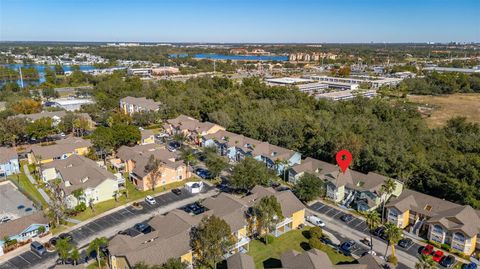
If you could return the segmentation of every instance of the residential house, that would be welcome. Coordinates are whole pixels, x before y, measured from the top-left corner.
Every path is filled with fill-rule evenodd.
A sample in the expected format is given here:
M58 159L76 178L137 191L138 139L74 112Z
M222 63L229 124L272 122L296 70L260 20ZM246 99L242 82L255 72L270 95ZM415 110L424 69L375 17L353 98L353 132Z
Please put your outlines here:
M110 241L108 247L110 255L109 258L110 268L117 269L134 268L135 264L143 263L151 266L164 264L171 258L180 258L181 261L187 264L192 268L193 266L193 252L190 245L190 233L192 228L198 224L199 218L188 214L179 210L174 210L165 215L155 215L148 223L153 229L152 233L142 234L132 237L128 235L116 235Z
M141 141L138 143L141 145L151 144L155 143L154 131L149 129L145 130L146 129L142 129L140 130L141 136Z
M132 147L122 146L117 153L117 157L124 163L125 171L129 173L129 178L136 188L142 191L152 189L152 187L160 187L175 182L181 181L191 177L191 172L183 160L180 160L177 153L171 152L156 144L148 144L144 145L139 145ZM150 156L152 156L161 162L159 174L159 178L152 180L152 175L151 171L147 171L146 167L149 162Z
M158 111L160 107L161 103L159 102L155 102L154 100L143 97L138 98L129 96L128 97L122 98L120 101L120 109L126 114L132 115L133 113L152 112Z
M191 117L183 115L181 115L176 118L168 120L164 125L165 131L170 135L182 135L186 137L188 141L190 141L196 144L201 144L201 137L206 135L215 133L220 130L225 130L225 128L219 125L213 123L207 122L201 122Z
M366 174L348 169L343 174L338 166L311 158L306 158L302 163L292 167L289 172L289 182L296 183L306 172L317 176L326 183L326 197L337 203L344 205L342 206L352 207L360 211L368 211L376 208L385 200L389 198L387 194L381 192L381 187L387 179L387 177L371 172ZM403 188L403 184L395 179L396 187L391 195L399 196Z
M1 250L5 242L4 239L8 237L11 240L16 240L19 242L23 242L33 238L39 235L39 227L45 227L45 232L49 232L49 224L48 220L41 211L16 219L15 219L5 223L0 223L0 253L4 253Z
M92 145L90 141L82 138L76 137L68 137L68 138L57 140L51 143L48 143L32 145L28 154L28 160L30 164L37 163L43 164L51 162L54 160L64 159L74 154L81 155L85 155L89 149Z
M252 257L244 253L239 252L231 256L226 260L227 264L227 269L255 269L255 265L254 261Z
M72 208L82 202L86 204L93 203L93 204L113 199L118 191L122 178L120 174L116 175L110 172L104 167L102 167L94 161L82 156L76 155L72 155L65 159L56 160L46 164L42 165L42 181L48 182L54 179L61 179L60 187L68 207ZM75 191L80 189L84 191L80 196L76 195Z
M202 146L207 147L216 147L217 151L220 155L228 157L231 162L236 162L240 161L246 157L251 157L264 163L270 169L275 170L278 174L282 174L288 168L301 163L301 155L300 153L264 142L250 138L223 130L220 130L214 133L208 134L202 137Z
M426 238L437 243L450 245L452 249L468 255L472 254L475 250L475 248L480 249L480 245L478 239L480 232L480 211L475 210L469 206L460 205L422 193L407 189L403 191L399 197L388 202L387 206L387 219L401 228L405 228L412 233L417 234L426 234Z
M20 171L18 156L16 151L14 148L4 147L0 147L0 178L10 176L10 175L19 173Z

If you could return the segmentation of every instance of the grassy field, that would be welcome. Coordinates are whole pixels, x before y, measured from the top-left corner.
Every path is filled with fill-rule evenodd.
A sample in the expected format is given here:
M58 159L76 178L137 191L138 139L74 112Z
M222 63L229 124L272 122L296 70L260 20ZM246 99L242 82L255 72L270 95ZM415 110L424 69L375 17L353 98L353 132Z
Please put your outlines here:
M433 109L427 114L430 114L426 119L428 126L432 128L443 126L447 121L449 119L456 116L464 116L471 121L480 123L480 94L475 93L467 94L455 94L438 96L418 95L413 95L408 97L409 101L416 103L422 106L430 107Z
M36 186L31 183L23 172L23 168L21 168L21 173L17 175L13 175L8 178L16 185L23 190L24 193L26 193L28 198L31 199L36 200L33 202L39 203L41 204L43 208L47 207L47 203L46 202L38 191Z
M285 252L289 250L294 250L300 252L304 252L305 250L309 250L308 240L305 234L308 233L308 228L301 230L292 230L274 239L273 243L266 245L262 242L258 240L254 240L250 242L248 254L252 256L255 262L256 268L281 268L280 256ZM336 252L332 249L327 247L325 251L334 265L342 262L352 262L353 258L345 256Z
M133 184L128 180L126 180L126 186L128 190L128 200L125 195L120 195L122 196L118 198L118 202L113 199L99 203L94 205L94 213L89 207L83 212L71 218L78 220L83 221L91 218L107 211L114 208L125 204L137 200L141 199L148 195L153 195L170 189L182 187L186 182L190 181L194 181L197 179L191 178L191 179L170 184L163 187L157 187L154 191L150 190L146 191L141 191L137 190Z

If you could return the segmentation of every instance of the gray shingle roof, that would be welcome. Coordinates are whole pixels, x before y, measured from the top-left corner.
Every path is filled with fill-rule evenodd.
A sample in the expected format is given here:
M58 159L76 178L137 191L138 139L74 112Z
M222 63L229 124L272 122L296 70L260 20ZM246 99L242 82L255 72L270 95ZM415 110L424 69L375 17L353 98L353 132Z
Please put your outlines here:
M146 97L138 97L140 98L128 96L126 97L121 99L120 101L125 103L135 105L140 107L146 110L150 110L154 111L158 110L160 105L161 105L161 102L155 102L154 100L145 98Z
M255 266L254 261L252 257L246 254L238 252L227 259L227 268L230 269L255 269Z
M31 146L31 150L35 156L40 156L42 160L49 159L62 156L64 154L70 153L74 153L75 149L79 148L88 147L92 146L91 142L82 138L76 137L68 137L68 138L57 140L54 144L48 145L41 145L39 144Z
M4 147L0 147L0 164L6 163L14 159L18 159L18 156L16 151L14 148Z
M6 223L0 224L0 238L4 238L6 236L13 236L19 234L33 224L44 224L44 225L48 224L48 220L41 211L10 221Z

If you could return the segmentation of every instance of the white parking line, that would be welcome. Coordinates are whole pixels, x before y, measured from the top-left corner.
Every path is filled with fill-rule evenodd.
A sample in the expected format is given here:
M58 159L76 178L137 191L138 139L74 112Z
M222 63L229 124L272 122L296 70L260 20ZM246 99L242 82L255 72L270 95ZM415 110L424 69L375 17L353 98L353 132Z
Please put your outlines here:
M133 215L135 215L135 214L126 208L124 210L129 213Z
M333 218L342 212L340 211L338 212L331 217Z
M322 214L326 215L332 210L334 209L332 208L331 208L324 213Z
M365 222L362 221L356 225L354 226L357 227L363 223Z
M9 261L7 261L6 264L10 264L12 268L20 268L18 267L14 264Z
M20 258L29 264L31 264L31 263L20 255L18 256L16 256Z
M319 210L323 208L324 206L325 208L325 204L320 204L320 206L316 206L316 208L315 206L316 210Z
M32 251L29 252L33 253L33 255L39 258L40 259L41 259L41 255L40 257L39 255Z

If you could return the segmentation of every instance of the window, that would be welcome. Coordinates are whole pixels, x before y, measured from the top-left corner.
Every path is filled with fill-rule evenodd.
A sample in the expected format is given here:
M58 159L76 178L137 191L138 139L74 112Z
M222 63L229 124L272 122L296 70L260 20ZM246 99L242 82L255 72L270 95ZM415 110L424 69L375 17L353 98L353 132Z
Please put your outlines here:
M433 231L436 233L442 234L443 232L443 228L439 225L434 225L433 227Z
M464 242L465 242L465 237L463 233L456 232L453 237L455 241Z

